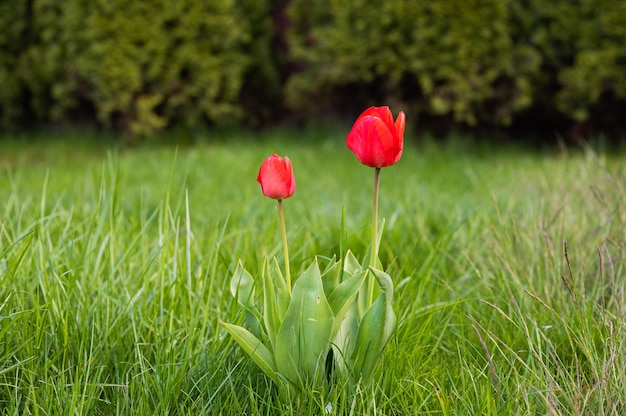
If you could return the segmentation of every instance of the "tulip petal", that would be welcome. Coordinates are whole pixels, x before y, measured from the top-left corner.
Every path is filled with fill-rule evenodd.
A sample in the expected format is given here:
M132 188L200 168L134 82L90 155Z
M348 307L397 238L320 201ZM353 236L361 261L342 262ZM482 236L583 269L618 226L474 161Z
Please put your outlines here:
M376 116L370 115L359 117L355 123L347 138L347 146L353 151L360 162L371 167L383 167L388 166L394 163L399 159L398 154L402 149L396 138L396 132L395 125L391 131L383 120Z
M396 142L399 146L400 149L396 156L396 157L392 164L397 163L401 157L403 152L403 145L406 120L404 112L401 111L398 116L395 123L395 129L397 136Z
M393 116L388 106L382 106L380 107L371 107L365 110L359 117L359 118L367 116L374 116L382 120L385 125L392 131L395 131Z
M284 179L287 186L287 191L290 197L295 191L295 184L296 186L295 179L292 164L289 158L286 155L284 158L284 171L281 176Z
M291 162L287 157L283 158L275 154L263 161L257 179L261 185L264 196L274 199L284 199L290 197L295 191L295 179Z
M403 140L405 129L406 121L406 117L404 112L400 111L396 120L395 125L397 136L400 140L400 142L403 142Z

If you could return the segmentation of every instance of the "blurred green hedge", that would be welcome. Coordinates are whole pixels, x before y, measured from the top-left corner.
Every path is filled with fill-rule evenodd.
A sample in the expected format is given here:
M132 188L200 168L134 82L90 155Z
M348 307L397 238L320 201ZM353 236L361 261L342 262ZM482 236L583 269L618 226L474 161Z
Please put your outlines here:
M367 0L346 2L335 0L293 0L290 12L294 25L290 33L292 57L303 69L292 76L285 87L288 104L301 109L310 108L311 97L322 96L312 102L326 105L333 100L332 93L340 91L374 102L396 102L419 116L447 116L457 123L471 125L510 125L520 113L539 119L555 112L555 118L581 122L604 112L619 112L626 102L626 4L623 0L437 0L428 1L388 0L373 8ZM358 96L364 88L368 94Z
M535 62L515 64L523 59L524 48L514 45L510 35L509 10L503 0L456 0L410 1L400 0L381 2L379 7L368 7L368 0L353 0L348 8L343 1L322 1L296 0L291 10L294 26L291 33L292 55L307 69L290 77L286 89L288 102L299 109L308 106L308 97L320 90L324 94L338 87L368 85L375 99L386 102L399 101L406 106L415 106L418 113L441 115L450 114L456 121L474 125L481 119L509 123L514 111L530 104L527 73L537 67Z
M196 125L201 122L225 123L242 117L239 99L245 72L253 66L252 58L262 61L265 56L251 53L254 42L250 23L255 16L266 14L261 1L247 1L247 10L236 0L203 1L187 0L112 0L102 1L80 0L20 0L10 6L5 1L0 24L9 30L2 33L0 63L0 83L4 86L0 101L3 124L22 123L32 117L45 122L60 122L79 117L93 117L102 125L126 131L134 135L147 135L173 124Z
M0 126L5 127L49 123L91 122L135 136L146 136L173 125L226 124L235 123L256 126L297 118L305 121L321 114L353 115L367 106L384 103L405 111L417 125L438 117L453 125L478 126L509 126L519 121L554 119L566 124L608 119L624 127L621 115L626 104L626 0L389 0L375 4L365 0L133 0L17 0L0 2Z

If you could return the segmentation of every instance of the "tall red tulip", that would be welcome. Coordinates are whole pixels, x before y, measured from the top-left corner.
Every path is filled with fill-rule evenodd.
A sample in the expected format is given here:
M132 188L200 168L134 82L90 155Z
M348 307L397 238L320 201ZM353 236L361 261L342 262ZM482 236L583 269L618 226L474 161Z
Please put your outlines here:
M283 204L283 199L290 197L295 191L296 184L292 164L288 157L283 158L274 154L263 161L258 175L257 180L261 185L263 194L267 197L278 200L279 216L281 224L284 250L285 268L285 276L288 289L291 292L291 282L289 256Z
M283 158L274 154L263 161L258 175L257 180L261 185L263 194L269 198L280 200L290 197L295 191L296 186L294 173L291 162L287 156Z
M380 168L392 165L398 162L402 154L405 125L405 114L401 111L394 122L392 114L388 106L370 107L359 116L347 136L346 144L354 153L359 161L363 164L371 167Z
M362 164L375 168L372 219L371 267L377 268L378 255L378 202L380 178L380 171L382 167L390 166L398 162L402 155L405 126L405 114L401 111L395 121L388 106L369 107L358 117L346 139L346 144ZM367 283L367 296L366 301L368 305L372 304L374 296L375 280L370 274Z

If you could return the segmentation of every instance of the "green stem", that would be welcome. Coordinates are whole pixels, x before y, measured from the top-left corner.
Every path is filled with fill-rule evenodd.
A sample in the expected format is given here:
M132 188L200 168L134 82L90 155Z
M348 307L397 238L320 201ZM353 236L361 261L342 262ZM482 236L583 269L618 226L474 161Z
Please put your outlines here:
M278 201L280 222L281 222L282 233L284 250L285 270L286 276L286 282L289 293L291 293L291 287L290 266L288 248L285 220L283 205L283 202L280 198Z
M375 168L373 198L372 223L372 231L371 254L371 259L370 263L371 267L377 267L378 247L378 241L377 237L378 227L378 201L379 195L380 173L381 168ZM374 284L375 284L373 276L370 276L368 282L368 305L371 305L373 301L374 291Z

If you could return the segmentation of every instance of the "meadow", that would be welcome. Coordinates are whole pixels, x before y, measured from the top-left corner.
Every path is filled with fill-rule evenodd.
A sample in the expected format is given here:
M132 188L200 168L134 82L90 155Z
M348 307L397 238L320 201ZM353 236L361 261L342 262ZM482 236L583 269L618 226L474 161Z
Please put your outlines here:
M626 245L626 158L623 153L584 147L538 151L510 145L495 147L459 139L440 144L408 138L401 162L382 171L379 214L386 222L379 256L396 285L394 304L399 326L383 358L383 370L375 376L374 398L333 389L312 392L300 401L284 404L273 385L228 336L218 321L243 322L242 312L229 292L229 280L240 258L250 272L258 274L265 256L283 258L276 203L263 197L255 177L263 159L273 153L291 157L298 189L285 203L292 271L299 272L317 255L321 263L350 249L359 257L365 256L370 238L372 171L359 163L345 146L347 128L313 128L303 132L280 130L258 134L223 132L189 145L152 144L123 149L104 144L95 137L24 141L9 137L0 142L0 415L202 415L358 415L362 414L497 415L513 414L620 415L626 412L626 294L624 289Z

